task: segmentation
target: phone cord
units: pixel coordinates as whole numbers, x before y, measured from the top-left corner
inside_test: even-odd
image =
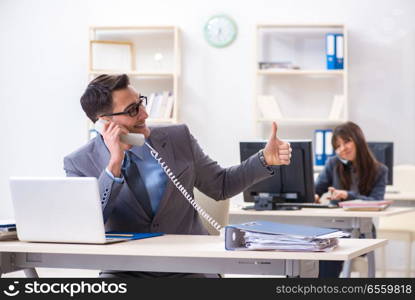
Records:
[[[189,203],[195,208],[197,212],[211,224],[216,230],[221,231],[222,227],[219,223],[210,216],[203,208],[199,206],[193,198],[174,175],[170,168],[167,165],[160,156],[158,152],[154,149],[146,142],[147,147],[151,150],[150,153],[159,164],[168,177]]]

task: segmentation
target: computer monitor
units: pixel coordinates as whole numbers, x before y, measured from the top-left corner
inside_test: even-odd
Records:
[[[367,144],[377,160],[383,164],[388,168],[388,179],[387,184],[392,186],[393,182],[393,142],[368,142]]]
[[[256,202],[259,196],[264,195],[272,198],[275,203],[282,202],[302,203],[305,202],[314,202],[314,185],[313,170],[312,147],[312,142],[308,140],[302,141],[290,141],[292,152],[291,163],[287,166],[273,166],[275,175],[251,186],[243,192],[245,202]],[[265,147],[266,142],[240,142],[240,156],[242,162]]]

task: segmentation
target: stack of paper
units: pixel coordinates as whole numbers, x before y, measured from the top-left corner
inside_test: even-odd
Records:
[[[383,210],[393,203],[393,201],[389,200],[381,200],[383,201],[375,200],[350,200],[348,201],[343,201],[339,202],[339,206],[343,208],[344,210],[363,211],[378,211]]]
[[[0,240],[8,240],[17,239],[16,226],[14,220],[0,220]]]
[[[338,243],[338,238],[343,237],[350,236],[350,234],[336,229],[323,228],[310,226],[294,225],[262,221],[255,221],[237,225],[230,225],[225,228],[225,248],[228,250],[268,250],[291,251],[305,251],[309,252],[324,251],[330,251],[336,247]]]
[[[249,232],[246,232],[244,238],[245,236],[245,244],[247,249],[254,250],[269,250],[292,251],[329,251],[333,249],[337,246],[338,242],[338,238],[314,238],[279,235],[265,234]]]

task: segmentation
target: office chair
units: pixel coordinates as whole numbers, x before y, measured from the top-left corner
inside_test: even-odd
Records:
[[[228,225],[229,219],[229,199],[217,201],[207,196],[196,189],[194,189],[194,198],[197,203],[214,219],[223,227]],[[202,222],[205,227],[211,235],[219,235],[219,231],[218,231],[210,224],[203,218],[201,217]]]
[[[387,239],[404,241],[406,243],[405,260],[404,262],[405,266],[405,277],[411,277],[412,263],[412,255],[413,250],[412,245],[415,240],[415,212],[408,212],[410,213],[400,214],[396,216],[382,217],[379,220],[378,237]],[[414,183],[415,173],[415,165],[399,165],[394,168],[394,182],[393,189],[397,190],[401,193],[408,193],[415,194],[415,187]],[[381,271],[381,277],[385,277],[387,268],[386,263],[386,256],[385,251],[388,245],[380,249]]]
[[[194,188],[194,198],[197,203],[216,221],[223,227],[228,225],[229,219],[229,199],[217,201],[207,196],[198,190]],[[215,229],[210,223],[200,216],[202,222],[204,226],[208,231],[210,235],[220,235],[220,232]],[[225,278],[225,274],[218,274],[221,278]]]

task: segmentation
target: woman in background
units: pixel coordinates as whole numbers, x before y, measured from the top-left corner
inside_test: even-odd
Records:
[[[328,199],[332,201],[338,201],[358,199],[365,200],[383,200],[386,188],[388,171],[387,167],[376,160],[368,146],[361,128],[353,122],[347,122],[335,127],[332,138],[332,145],[335,150],[336,156],[329,159],[326,163],[324,169],[320,174],[316,183],[316,202],[319,202],[321,195],[329,191]],[[341,271],[343,263],[338,261],[320,261],[319,268],[319,278],[338,277]],[[374,239],[376,234],[373,226]]]

